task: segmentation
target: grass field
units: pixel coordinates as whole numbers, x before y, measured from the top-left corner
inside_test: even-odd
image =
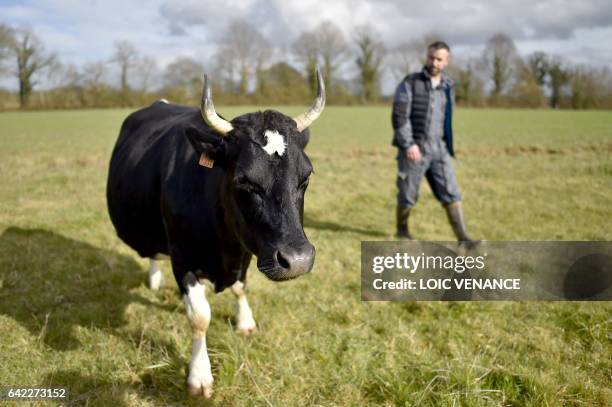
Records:
[[[306,197],[305,230],[318,252],[313,273],[297,280],[278,284],[267,280],[252,266],[249,276],[249,299],[260,329],[253,337],[242,337],[233,332],[234,296],[227,291],[210,299],[213,315],[207,338],[216,385],[212,405],[315,405],[612,406],[612,303],[444,303],[440,302],[364,303],[360,301],[360,240],[389,240],[394,233],[395,177],[394,151],[390,146],[389,108],[328,108],[314,126],[308,151],[315,168]],[[186,397],[185,376],[191,349],[191,333],[169,266],[164,264],[165,287],[158,293],[147,290],[146,264],[117,238],[107,216],[104,191],[108,160],[120,125],[128,110],[0,113],[0,385],[68,385],[73,405],[188,405],[200,403]],[[459,110],[456,119],[457,171],[469,229],[475,237],[491,240],[612,240],[612,113],[606,112]],[[415,236],[428,240],[448,240],[453,236],[442,211],[425,184],[412,221]],[[252,110],[248,108],[218,109],[227,117]],[[302,108],[282,108],[287,114],[296,114]]]

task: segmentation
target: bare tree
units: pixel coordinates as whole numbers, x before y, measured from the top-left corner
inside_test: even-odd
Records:
[[[129,104],[129,94],[128,71],[134,66],[137,56],[137,50],[129,41],[123,40],[125,41],[119,41],[114,44],[115,48],[115,52],[111,60],[119,65],[120,71],[120,88],[122,101],[124,105]]]
[[[546,71],[549,78],[549,84],[551,93],[550,96],[550,106],[557,109],[560,105],[562,87],[568,83],[570,76],[564,67],[561,59],[557,57],[552,57],[547,60],[546,67]]]
[[[531,67],[527,64],[523,64],[519,68],[517,79],[511,88],[508,93],[507,101],[514,106],[535,108],[546,107],[546,98],[541,88],[533,74]]]
[[[544,86],[546,83],[547,72],[548,62],[548,58],[547,54],[541,51],[536,51],[527,57],[527,65],[534,79],[540,86]]]
[[[501,95],[506,91],[511,83],[511,80],[517,71],[516,61],[519,59],[517,50],[511,38],[503,33],[497,33],[488,40],[482,55],[482,60],[484,69],[493,85],[492,96],[494,100],[498,100]]]
[[[400,80],[410,73],[417,71],[423,64],[423,58],[424,52],[421,46],[420,42],[414,41],[409,42],[403,42],[390,51],[388,62],[389,69],[396,80]]]
[[[214,62],[212,74],[214,78],[213,86],[219,87],[227,92],[237,92],[236,78],[237,76],[238,70],[233,61],[233,56],[228,53],[223,53],[220,48],[214,56]],[[214,87],[213,88],[214,93]]]
[[[398,80],[402,79],[408,74],[418,71],[425,65],[427,52],[427,47],[434,42],[440,40],[441,36],[434,33],[428,33],[419,39],[403,42],[389,52],[388,65],[394,77]]]
[[[344,36],[340,30],[333,22],[326,20],[319,24],[316,28],[311,31],[303,32],[293,44],[293,53],[304,68],[304,74],[306,75],[311,93],[315,93],[317,85],[315,71],[316,66],[321,66],[323,75],[330,94],[335,93],[335,86],[337,78],[337,71],[350,55],[350,50]]]
[[[15,40],[14,32],[12,28],[4,24],[0,24],[0,73],[8,71],[8,69],[5,64],[7,60],[9,60],[11,53],[14,48]]]
[[[455,90],[457,103],[469,106],[477,106],[484,104],[484,87],[481,79],[477,74],[477,68],[479,61],[472,58],[465,59],[461,58],[453,58],[453,62],[448,66],[447,70],[450,76],[456,81]]]
[[[158,73],[158,67],[155,58],[149,55],[144,55],[137,61],[135,67],[138,74],[139,89],[141,93],[146,93],[149,89]]]
[[[180,57],[166,67],[163,76],[163,81],[165,89],[165,95],[172,100],[181,103],[191,103],[199,98],[201,94],[202,79],[204,71],[203,65],[188,57]]]
[[[577,66],[567,72],[566,74],[568,79],[570,90],[570,104],[573,109],[587,109],[596,106],[598,95],[599,78],[595,77],[597,76],[595,71],[584,66]]]
[[[318,64],[319,54],[318,39],[314,32],[303,32],[293,44],[293,52],[297,59],[303,66],[304,72],[308,81],[308,85],[313,95],[316,91],[317,86],[315,70]]]
[[[69,63],[67,64],[56,61],[50,65],[47,84],[51,88],[41,94],[41,100],[46,106],[54,108],[70,108],[83,106],[83,88],[81,84],[81,75],[76,65]]]
[[[29,28],[19,29],[14,31],[14,38],[10,46],[10,53],[16,58],[17,64],[17,69],[15,73],[19,81],[19,95],[21,107],[27,107],[32,90],[37,83],[36,76],[45,71],[51,66],[56,59],[55,55],[46,53],[43,44],[38,38]]]
[[[105,76],[107,71],[106,64],[102,61],[97,61],[86,64],[83,69],[82,80],[83,86],[93,95],[94,103],[97,103],[97,98],[99,97],[105,86]]]
[[[556,56],[552,56],[540,51],[531,54],[527,60],[527,65],[536,82],[541,86],[548,86],[550,93],[549,103],[551,108],[558,108],[561,103],[561,95],[563,87],[568,84],[571,75],[568,69],[565,68],[562,59]]]
[[[349,48],[344,36],[338,27],[330,21],[326,20],[317,26],[315,30],[317,41],[317,46],[319,50],[322,61],[322,72],[326,81],[327,87],[333,92],[335,84],[336,74],[338,69],[347,59],[350,54]]]
[[[87,63],[82,70],[81,81],[83,85],[87,88],[96,88],[101,87],[104,83],[104,76],[107,69],[105,63],[101,61]]]
[[[218,50],[216,60],[219,62],[230,64],[238,67],[238,92],[242,94],[247,93],[252,79],[257,78],[264,66],[269,60],[272,54],[270,42],[252,26],[247,22],[243,20],[235,20],[228,25]]]
[[[361,25],[355,31],[355,44],[357,45],[358,53],[356,61],[359,71],[359,80],[361,87],[361,97],[364,102],[369,102],[377,100],[379,93],[379,84],[383,59],[385,54],[385,48],[374,28],[368,25]]]
[[[55,82],[54,85],[58,87],[78,87],[82,85],[82,75],[76,65],[69,63],[67,64],[57,63],[53,64],[54,74],[53,78]]]
[[[200,84],[205,70],[201,64],[189,57],[180,57],[166,67],[163,80],[165,86],[176,87],[189,86],[195,83]]]

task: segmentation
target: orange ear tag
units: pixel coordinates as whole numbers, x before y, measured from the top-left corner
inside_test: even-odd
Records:
[[[202,153],[199,160],[199,165],[208,168],[212,168],[214,164],[214,160],[209,157],[204,153]]]

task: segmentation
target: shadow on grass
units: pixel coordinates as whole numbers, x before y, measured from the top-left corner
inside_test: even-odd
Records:
[[[74,331],[76,327],[97,328],[115,333],[116,328],[126,323],[124,313],[129,303],[136,302],[165,308],[129,291],[142,284],[145,279],[139,265],[131,258],[41,229],[25,229],[10,227],[0,235],[0,280],[2,284],[0,292],[0,313],[14,319],[45,344],[57,350],[70,350],[80,345]]]
[[[102,393],[105,402],[110,403],[116,407],[128,406],[125,395],[132,388],[127,383],[119,382],[112,383],[106,380],[102,380],[97,377],[88,376],[79,371],[73,370],[61,370],[47,376],[44,380],[44,386],[57,387],[61,386],[67,388],[68,396],[66,400],[61,400],[64,405],[85,405],[92,401],[99,400]]]
[[[159,405],[191,405],[195,403],[201,406],[202,399],[188,397],[185,385],[186,367],[185,360],[178,355],[174,347],[169,345],[166,364],[153,370],[144,370],[135,375],[126,375],[119,377],[109,374],[99,375],[88,372],[86,368],[82,369],[59,369],[47,375],[43,380],[43,386],[54,387],[64,387],[68,389],[69,397],[64,404],[77,406],[88,405],[112,405],[116,407],[131,406],[138,402],[153,401]],[[215,405],[210,400],[207,405]]]
[[[375,230],[358,228],[346,225],[337,224],[332,222],[316,220],[309,216],[310,215],[304,214],[304,227],[311,228],[319,230],[326,230],[334,232],[346,232],[359,234],[371,236],[384,237],[389,237],[388,234]]]

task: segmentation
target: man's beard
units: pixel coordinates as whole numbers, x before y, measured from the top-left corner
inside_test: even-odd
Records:
[[[431,76],[436,76],[440,74],[441,72],[441,70],[433,66],[426,66],[427,70]]]

